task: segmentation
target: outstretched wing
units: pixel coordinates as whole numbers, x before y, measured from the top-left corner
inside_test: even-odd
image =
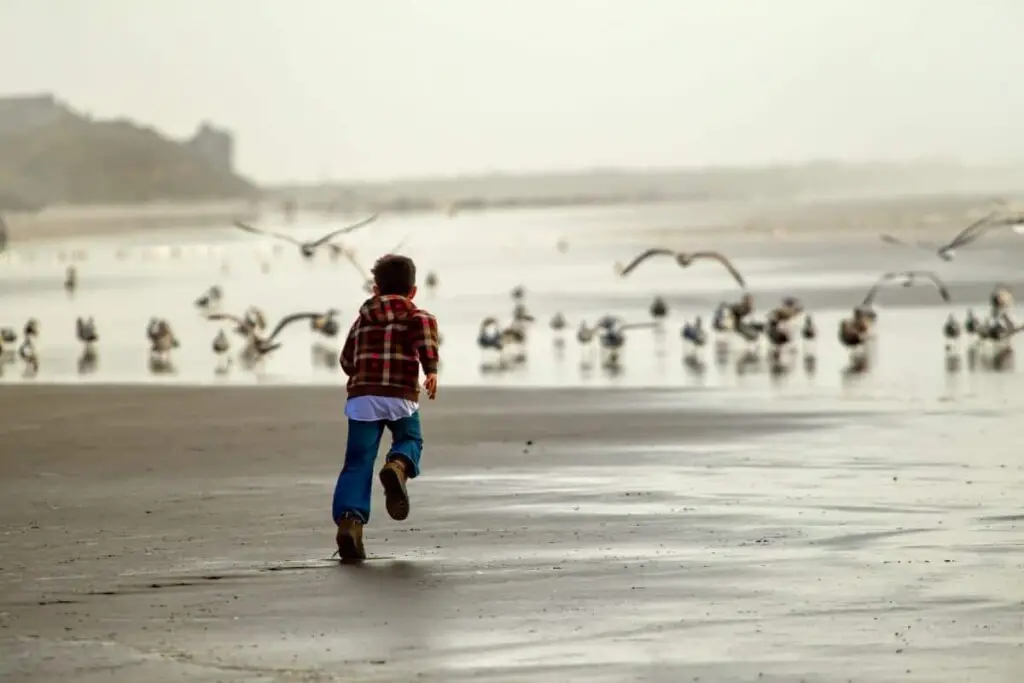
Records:
[[[739,272],[725,256],[718,252],[707,251],[705,252],[696,252],[691,255],[691,259],[712,259],[717,261],[723,265],[742,288],[746,289],[745,280]]]
[[[289,325],[297,321],[317,318],[322,317],[323,313],[307,312],[301,312],[288,315],[282,318],[275,327],[271,333],[263,342],[269,345],[278,334]]]
[[[241,317],[232,314],[224,313],[212,313],[205,316],[206,319],[212,321],[225,320],[229,320],[240,326],[248,327],[249,323]]]
[[[972,223],[955,236],[945,248],[948,249],[955,249],[970,243],[977,239],[986,231],[995,226],[993,220],[1001,210],[997,208]],[[996,199],[995,204],[999,207],[1006,207],[1006,201],[1003,199]]]
[[[951,303],[951,297],[948,288],[944,282],[932,271],[910,271],[909,275],[913,278],[923,278],[931,281],[935,286],[939,294],[945,303]]]
[[[233,226],[249,233],[254,234],[272,237],[290,242],[291,244],[302,245],[299,241],[292,237],[287,235],[260,230],[240,221],[233,221]]]
[[[870,308],[876,296],[886,283],[894,279],[902,277],[906,279],[908,285],[913,283],[917,278],[924,278],[930,280],[936,287],[940,295],[945,302],[949,303],[951,299],[948,289],[945,284],[934,272],[930,271],[912,270],[914,271],[904,271],[885,273],[871,288],[860,306]]]
[[[677,252],[664,248],[652,248],[643,252],[636,257],[619,272],[620,276],[624,277],[646,260],[654,256],[675,256]]]
[[[394,246],[391,249],[388,253],[391,254],[396,254],[410,241],[411,233],[406,235]]]
[[[885,243],[902,246],[915,247],[928,250],[933,251],[939,248],[939,244],[935,244],[925,241],[916,241],[912,243],[889,234],[881,234],[880,237]]]
[[[891,272],[883,274],[873,285],[868,291],[860,306],[869,309],[872,305],[873,301],[877,294],[886,283],[895,278],[902,276],[909,277],[908,272],[903,271],[899,272]]]
[[[328,233],[310,244],[311,246],[318,247],[324,244],[333,238],[341,235],[348,234],[356,230],[375,222],[380,215],[376,213],[361,221],[351,225],[340,228]]]
[[[643,322],[641,323],[631,323],[618,326],[618,330],[623,331],[631,329],[635,329],[652,328],[657,327],[657,322]]]
[[[350,253],[346,251],[343,255],[345,256],[347,261],[361,274],[364,280],[371,280],[370,276],[356,258]]]

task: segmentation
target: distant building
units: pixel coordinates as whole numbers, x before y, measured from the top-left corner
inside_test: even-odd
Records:
[[[203,158],[212,166],[228,173],[233,173],[234,169],[233,159],[234,151],[234,141],[233,136],[229,131],[217,128],[205,122],[200,126],[192,138],[187,144],[192,150]]]
[[[39,126],[52,124],[63,118],[74,115],[70,109],[58,100],[51,94],[45,93],[41,94],[0,97],[0,135],[15,134]]]

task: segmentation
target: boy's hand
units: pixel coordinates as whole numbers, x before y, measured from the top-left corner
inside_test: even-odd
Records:
[[[435,398],[437,390],[437,374],[429,374],[425,376],[424,387],[430,400],[436,399]]]

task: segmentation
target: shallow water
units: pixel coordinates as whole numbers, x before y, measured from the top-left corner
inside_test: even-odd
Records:
[[[723,247],[746,277],[762,311],[790,292],[802,298],[820,328],[814,372],[807,372],[798,353],[792,371],[780,376],[761,367],[737,368],[738,342],[728,362],[717,363],[711,346],[703,351],[703,369],[685,365],[679,330],[682,320],[703,314],[706,323],[715,303],[738,296],[737,286],[717,264],[701,263],[683,272],[667,259],[641,267],[627,279],[617,278],[613,267],[643,248],[630,226],[664,226],[675,215],[681,236],[708,222],[704,212],[683,206],[538,211],[494,212],[451,219],[440,216],[386,217],[346,241],[364,262],[404,241],[403,251],[417,258],[422,276],[433,270],[441,277],[437,292],[422,291],[417,301],[438,315],[444,339],[442,385],[555,386],[695,386],[728,389],[731,396],[799,402],[824,398],[911,405],[947,401],[1015,402],[1022,382],[1011,372],[972,371],[964,361],[957,372],[949,372],[940,328],[949,311],[962,317],[968,305],[983,311],[992,284],[1022,277],[1016,265],[1024,247],[1012,242],[983,242],[948,265],[920,251],[871,242],[844,244],[733,241]],[[283,333],[283,344],[256,373],[235,365],[223,375],[210,346],[220,324],[204,320],[192,302],[211,285],[220,284],[226,293],[221,310],[239,313],[252,303],[263,308],[272,324],[287,312],[340,308],[343,332],[363,298],[361,276],[348,264],[319,253],[312,263],[302,261],[295,246],[225,228],[221,230],[177,231],[32,244],[5,254],[0,269],[0,324],[19,328],[29,316],[40,320],[40,373],[26,379],[20,361],[4,364],[1,382],[239,384],[332,384],[344,381],[335,361],[342,339],[317,339],[302,321]],[[849,357],[835,339],[836,324],[882,271],[911,267],[934,268],[949,282],[956,304],[946,308],[930,288],[884,292],[875,361],[869,374],[850,378],[843,373]],[[653,294],[664,295],[672,310],[662,332],[633,330],[618,372],[580,366],[586,355],[573,339],[576,324],[610,313],[643,323]],[[538,320],[529,338],[527,364],[504,373],[482,372],[482,365],[493,361],[475,347],[478,322],[487,315],[511,316],[511,288],[520,284],[527,288],[527,304]],[[172,371],[154,375],[149,369],[145,324],[155,314],[169,319],[182,345],[172,355]],[[80,346],[74,339],[74,318],[94,315],[100,337],[97,365],[84,375],[79,369]],[[570,321],[564,349],[559,351],[546,321],[560,310]],[[298,236],[314,236],[336,224],[314,217],[289,228]],[[60,288],[66,262],[77,266],[81,285],[72,297]],[[231,334],[235,355],[242,339]],[[564,253],[555,248],[560,239],[569,245]]]

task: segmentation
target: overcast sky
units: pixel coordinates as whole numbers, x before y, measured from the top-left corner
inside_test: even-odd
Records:
[[[756,163],[824,157],[854,159],[945,155],[972,161],[1024,156],[1024,0],[262,0],[0,0],[0,93],[52,90],[76,107],[100,116],[128,116],[184,137],[206,118],[236,131],[239,170],[260,181],[372,178],[485,171],[612,166],[679,166]]]

